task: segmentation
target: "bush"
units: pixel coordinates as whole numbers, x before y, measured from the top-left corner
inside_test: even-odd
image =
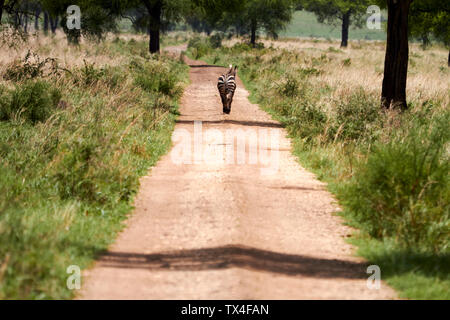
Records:
[[[0,85],[0,121],[4,121],[9,119],[10,96],[8,91],[7,88],[2,85]]]
[[[94,63],[89,63],[84,59],[84,66],[78,69],[75,69],[73,74],[74,76],[74,80],[75,84],[85,86],[90,86],[95,84],[101,80],[106,74],[106,68],[96,68]]]
[[[358,89],[350,97],[348,101],[341,101],[337,102],[337,108],[333,128],[329,132],[329,138],[333,141],[338,139],[341,140],[372,140],[376,138],[375,131],[381,128],[382,124],[382,114],[380,110],[379,103],[374,97],[369,95],[361,88]]]
[[[289,131],[294,132],[295,136],[302,138],[306,142],[311,142],[313,138],[321,134],[324,130],[328,118],[324,111],[318,106],[314,103],[308,100],[303,100],[291,106],[292,110],[292,118],[288,119],[287,123]]]
[[[222,46],[223,35],[218,33],[216,33],[209,38],[209,42],[212,48],[214,49],[221,48]]]
[[[293,97],[297,97],[299,94],[299,81],[294,77],[290,75],[288,75],[283,83],[279,86],[279,91],[283,96],[293,98]]]
[[[89,175],[89,170],[92,165],[93,159],[96,155],[96,147],[94,143],[90,142],[77,142],[70,146],[70,151],[68,150],[58,169],[58,173],[55,175],[56,185],[61,199],[77,199],[89,201],[99,201],[98,197],[98,193],[92,178]]]
[[[198,59],[209,54],[212,50],[211,42],[207,39],[203,38],[197,36],[191,39],[188,44],[188,48],[191,52],[194,59]]]
[[[123,46],[128,44],[105,42],[94,47],[88,43],[86,48],[95,52],[105,46],[105,52],[117,52],[116,56],[125,60],[137,60],[135,68],[129,69],[127,64],[102,67],[88,63],[63,74],[56,82],[64,94],[64,102],[57,103],[60,95],[52,81],[28,80],[22,83],[0,85],[0,117],[4,120],[26,117],[33,119],[44,119],[57,110],[57,116],[51,116],[44,124],[32,126],[22,121],[0,121],[0,299],[69,299],[74,294],[66,286],[66,267],[73,263],[84,269],[114,240],[131,208],[131,199],[138,189],[139,179],[168,149],[175,118],[169,111],[178,103],[173,98],[159,92],[146,92],[132,82],[138,74],[158,79],[158,90],[177,94],[188,75],[188,68],[177,60],[163,55],[144,60]],[[135,46],[147,46],[143,40]],[[170,80],[176,78],[175,86]],[[71,107],[63,109],[63,104]]]
[[[449,173],[450,165],[447,148],[450,137],[448,126],[450,119],[450,113],[448,112],[425,127],[416,120],[413,121],[410,128],[405,129],[387,144],[377,143],[368,158],[367,162],[359,167],[347,192],[346,202],[357,215],[357,219],[371,235],[378,238],[389,237],[394,237],[403,245],[410,248],[414,246],[427,250],[431,250],[436,252],[448,250],[450,243],[450,203]]]
[[[13,118],[20,118],[33,123],[45,121],[52,113],[52,112],[57,106],[61,99],[61,95],[60,91],[44,81],[37,81],[35,82],[30,80],[21,85],[17,85],[15,89],[8,93],[5,93],[5,89],[2,89],[3,92],[0,99],[0,120],[9,120]]]
[[[159,63],[154,61],[143,62],[141,61],[135,60],[131,62],[130,67],[133,71],[136,86],[137,85],[147,92],[157,92],[168,96],[177,98],[181,96],[182,90],[178,83],[177,73],[171,72]]]
[[[19,81],[52,75],[54,74],[58,74],[59,70],[58,65],[56,59],[52,58],[47,58],[42,60],[37,54],[28,51],[24,59],[15,61],[10,64],[7,68],[4,74],[4,80]]]

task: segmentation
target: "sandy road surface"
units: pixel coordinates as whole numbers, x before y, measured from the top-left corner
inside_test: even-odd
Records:
[[[217,79],[224,69],[208,66],[201,62],[189,60],[191,83],[184,93],[172,151],[161,159],[146,177],[142,178],[140,191],[135,202],[136,210],[127,222],[127,226],[106,254],[97,261],[94,267],[83,274],[82,289],[78,297],[82,299],[387,299],[395,297],[395,293],[383,283],[380,291],[366,288],[366,263],[352,255],[354,249],[343,240],[352,232],[333,213],[338,209],[331,195],[324,189],[324,185],[298,164],[290,152],[290,144],[284,129],[256,106],[247,101],[248,93],[239,80],[230,116],[224,115],[216,86]],[[238,160],[238,141],[213,139],[240,129],[238,136],[251,135],[275,137],[279,145],[264,144],[259,140],[249,140],[245,149],[246,161]],[[203,160],[198,156],[201,150],[216,150],[216,162]],[[201,121],[201,132],[194,128],[195,121]],[[257,164],[248,160],[256,155],[260,157]],[[180,163],[181,151],[185,150],[184,163]],[[270,166],[275,170],[261,171]],[[227,157],[230,163],[221,160]],[[261,160],[265,150],[265,161]]]

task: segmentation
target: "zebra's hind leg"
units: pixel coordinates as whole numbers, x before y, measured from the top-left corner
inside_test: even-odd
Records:
[[[223,107],[223,113],[228,114],[230,114],[231,110],[231,108],[229,108]]]

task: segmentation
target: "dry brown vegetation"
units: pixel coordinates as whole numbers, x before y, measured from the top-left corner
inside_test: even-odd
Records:
[[[377,94],[381,93],[381,85],[383,77],[385,46],[385,41],[349,41],[349,48],[339,48],[340,42],[329,40],[293,39],[278,40],[262,40],[265,47],[271,47],[289,50],[309,58],[313,57],[319,58],[326,53],[326,59],[330,62],[326,71],[313,80],[321,83],[325,83],[336,89],[331,98],[335,98],[347,95],[356,87],[361,86],[370,93]],[[417,102],[426,100],[441,101],[443,105],[450,105],[450,70],[447,66],[448,52],[445,48],[435,45],[424,51],[418,43],[410,43],[410,57],[407,90],[408,101],[413,101]],[[236,39],[224,43],[224,45],[231,46],[240,41]]]

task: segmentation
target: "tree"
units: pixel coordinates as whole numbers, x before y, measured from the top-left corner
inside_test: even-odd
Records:
[[[0,0],[0,26],[2,23],[2,19],[3,13],[5,2],[5,0]]]
[[[115,30],[117,19],[122,11],[123,6],[122,5],[123,1],[117,0],[112,1],[102,0],[81,0],[77,1],[77,6],[79,6],[81,11],[81,30],[73,29],[69,30],[67,27],[67,8],[73,4],[73,1],[69,0],[62,0],[58,1],[48,0],[41,0],[43,7],[49,14],[52,33],[56,29],[59,20],[70,44],[78,44],[82,35],[98,40],[102,38],[107,31]],[[62,17],[61,21],[58,17]]]
[[[436,15],[434,20],[432,32],[435,37],[441,42],[446,45],[448,50],[449,50],[448,59],[448,65],[450,68],[450,10],[445,11],[441,12],[437,15]]]
[[[186,0],[132,0],[127,3],[128,10],[138,10],[141,16],[139,26],[147,29],[150,37],[149,42],[149,49],[150,53],[160,53],[160,36],[165,27],[171,22],[176,22],[180,20],[187,7],[192,5],[190,1]]]
[[[140,12],[139,23],[139,29],[146,27],[150,36],[149,45],[149,49],[150,53],[159,53],[160,49],[160,38],[161,32],[165,30],[171,23],[175,23],[190,15],[195,9],[201,17],[205,17],[207,21],[211,26],[222,17],[224,12],[234,10],[242,0],[231,0],[227,1],[219,0],[195,0],[191,1],[187,0],[131,0],[127,2],[128,10],[137,10]]]
[[[241,34],[250,34],[250,42],[254,47],[256,44],[256,38],[258,31],[263,30],[270,36],[276,38],[280,30],[284,29],[291,19],[295,6],[293,0],[247,0],[242,2],[242,7],[236,12],[231,12],[226,21],[235,26],[239,29]]]
[[[363,18],[366,13],[367,9],[370,4],[368,0],[305,0],[303,6],[309,11],[314,12],[319,22],[334,25],[341,24],[341,47],[347,47],[348,44],[349,28],[352,24],[358,27],[362,26]]]
[[[234,25],[245,8],[246,2],[248,0],[230,0],[226,1],[220,0],[194,0],[194,5],[187,14],[187,21],[189,21],[191,15],[197,16],[198,19],[203,20],[202,23],[203,27],[207,33],[213,29],[218,30],[225,31],[230,27]]]
[[[382,88],[381,103],[384,108],[388,109],[392,107],[398,107],[402,109],[407,109],[406,96],[406,87],[408,64],[409,55],[408,32],[408,19],[409,11],[412,0],[387,0],[388,17],[387,32],[387,38],[385,59],[384,74]]]
[[[448,64],[450,67],[450,3],[436,0],[419,0],[412,3],[409,17],[410,29],[410,35],[421,40],[422,40],[424,49],[430,43],[432,38],[444,44],[449,49]]]
[[[449,15],[450,9],[449,4],[438,0],[379,0],[378,4],[388,9],[388,15],[387,38],[385,60],[384,75],[382,88],[381,101],[382,107],[387,109],[397,107],[403,109],[407,109],[406,95],[406,88],[409,54],[408,34],[427,36],[431,33],[439,40],[448,45],[450,40],[449,23]],[[450,63],[450,52],[449,54],[449,65]]]
[[[196,32],[204,32],[209,36],[211,33],[213,29],[217,29],[217,25],[216,21],[212,21],[213,25],[212,25],[208,16],[205,12],[198,7],[195,7],[190,10],[186,13],[185,17],[185,21],[190,27],[191,25],[192,30]]]

